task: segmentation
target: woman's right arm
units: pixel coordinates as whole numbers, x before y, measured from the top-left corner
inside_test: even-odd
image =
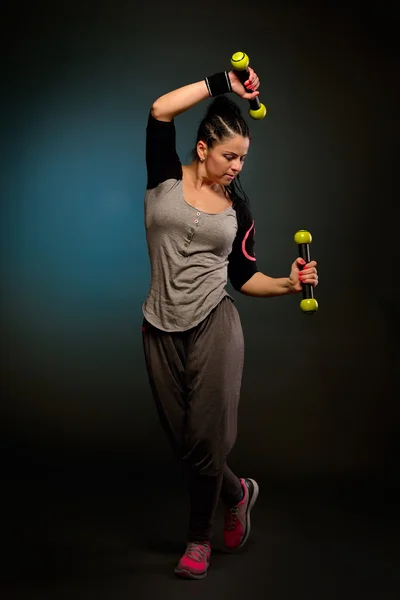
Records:
[[[146,130],[146,155],[147,177],[147,189],[152,189],[168,179],[180,180],[182,176],[182,166],[176,150],[176,135],[174,118],[209,96],[209,92],[205,80],[190,84],[167,93],[156,100],[151,107]]]
[[[210,97],[210,95],[205,80],[190,84],[172,91],[158,98],[153,104],[151,110],[152,116],[159,121],[167,122],[172,121],[175,117],[191,108],[200,102]]]
[[[165,121],[155,118],[151,111],[148,116],[148,120],[146,130],[146,156],[147,178],[147,189],[153,189],[165,181],[171,179],[180,180],[182,177],[182,166],[176,150],[176,134],[174,121]]]
[[[197,104],[213,95],[212,93],[215,88],[214,78],[218,78],[217,86],[224,86],[224,76],[226,79],[226,89],[220,93],[232,91],[242,98],[250,100],[258,95],[259,80],[254,70],[249,67],[250,76],[248,82],[253,91],[247,92],[238,78],[233,71],[227,72],[223,72],[205,79],[176,89],[160,97],[153,103],[151,111],[152,115],[158,120],[168,122],[172,121],[175,117],[188,110]]]

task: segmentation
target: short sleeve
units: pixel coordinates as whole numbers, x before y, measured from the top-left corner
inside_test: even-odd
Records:
[[[255,226],[253,218],[250,225],[243,226],[239,226],[232,246],[232,250],[228,258],[228,277],[234,289],[239,291],[246,282],[258,271],[255,253]]]
[[[164,181],[171,179],[176,179],[178,180],[182,178],[182,166],[176,150],[176,134],[174,121],[168,122],[160,121],[154,118],[150,112],[148,119],[146,131],[146,156],[147,178],[147,189],[152,189]]]

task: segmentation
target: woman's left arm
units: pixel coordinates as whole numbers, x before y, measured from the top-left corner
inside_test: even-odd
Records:
[[[242,223],[238,228],[228,260],[228,276],[234,289],[245,295],[257,297],[272,297],[302,292],[302,284],[309,284],[315,287],[318,283],[317,264],[315,260],[307,264],[299,256],[293,263],[288,277],[278,278],[270,277],[259,271],[255,253],[255,224],[250,209],[246,207],[247,218],[245,220],[247,224]]]
[[[312,261],[306,265],[302,258],[297,258],[292,265],[290,275],[282,278],[272,278],[258,271],[251,276],[240,288],[240,292],[245,295],[257,297],[271,297],[302,292],[302,284],[309,284],[315,287],[318,283],[317,265],[316,261]]]

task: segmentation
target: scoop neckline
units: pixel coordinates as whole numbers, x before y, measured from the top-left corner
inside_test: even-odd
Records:
[[[214,217],[216,217],[222,215],[231,210],[234,211],[232,204],[225,209],[224,210],[217,213],[209,213],[201,210],[195,207],[186,201],[183,191],[183,177],[180,181],[181,189],[181,194],[183,201],[188,207],[197,212],[203,215]]]

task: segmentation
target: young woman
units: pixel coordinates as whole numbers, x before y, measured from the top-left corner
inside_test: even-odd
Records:
[[[317,285],[316,261],[306,264],[299,258],[293,263],[288,277],[272,278],[258,271],[254,250],[254,224],[247,197],[240,186],[239,176],[250,145],[249,129],[236,104],[227,98],[227,94],[234,93],[245,100],[258,96],[259,77],[249,68],[250,76],[245,89],[233,71],[219,73],[165,94],[155,101],[148,117],[146,141],[147,186],[145,198],[145,216],[146,236],[151,266],[151,283],[148,296],[143,306],[143,344],[150,384],[161,423],[187,474],[190,500],[190,516],[185,551],[174,572],[179,576],[198,579],[206,576],[210,561],[214,514],[220,497],[225,504],[224,541],[230,551],[243,547],[250,533],[250,512],[258,496],[258,486],[254,479],[237,477],[229,468],[226,461],[236,439],[238,407],[244,356],[243,334],[238,312],[225,288],[228,278],[235,289],[248,296],[267,297],[301,292],[302,282]],[[176,152],[174,118],[209,97],[215,97],[199,127],[192,163],[183,166]]]

